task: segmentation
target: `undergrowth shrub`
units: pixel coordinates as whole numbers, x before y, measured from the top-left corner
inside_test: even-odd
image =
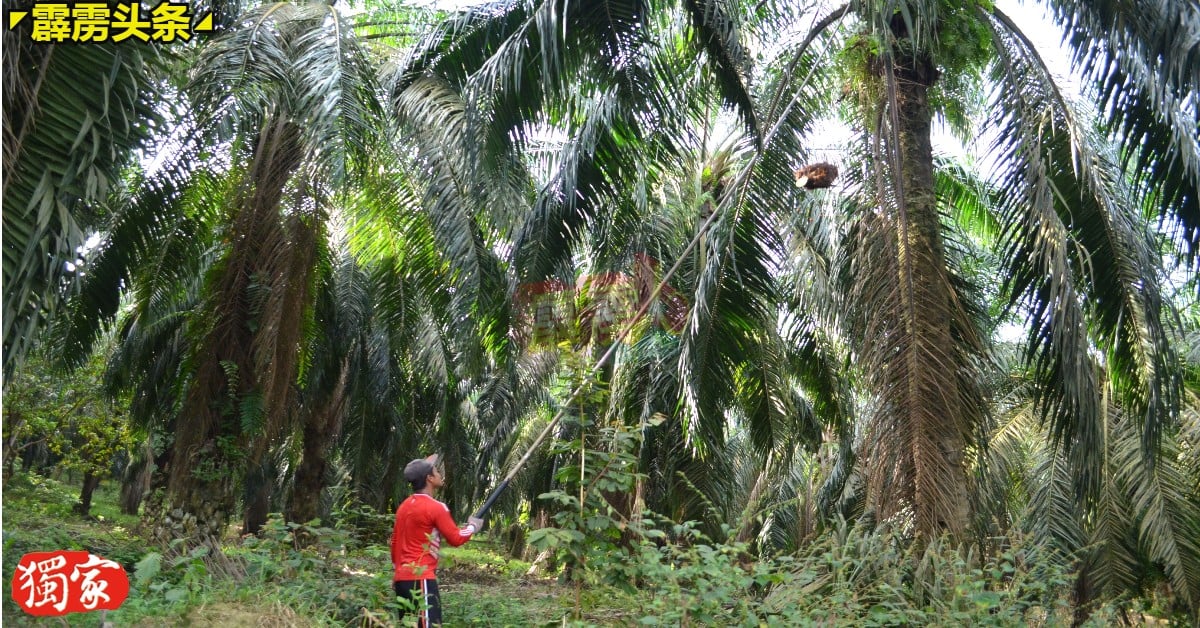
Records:
[[[641,625],[803,626],[820,625],[890,626],[901,625],[1016,626],[1071,625],[1070,574],[1028,546],[1016,545],[994,555],[981,556],[968,547],[957,547],[938,541],[923,549],[891,532],[863,530],[843,524],[793,556],[751,557],[747,544],[714,542],[696,530],[695,523],[679,524],[648,519],[640,541],[628,548],[605,547],[587,555],[586,568],[576,575],[586,582],[616,587],[628,595],[627,605]],[[1092,616],[1087,625],[1102,626],[1115,619],[1112,607],[1104,607]]]
[[[188,609],[212,599],[239,599],[256,604],[273,602],[300,616],[339,625],[369,617],[386,617],[395,610],[395,599],[391,593],[390,570],[380,571],[379,566],[390,562],[386,547],[375,545],[356,547],[349,531],[284,521],[279,515],[272,515],[256,536],[246,536],[238,546],[226,546],[222,552],[212,552],[206,545],[183,552],[148,552],[136,566],[131,583],[138,596],[132,596],[127,604],[133,614],[169,614],[186,615]]]
[[[1016,626],[1070,625],[1071,611],[1069,600],[1071,574],[1033,546],[1019,541],[997,553],[982,555],[970,546],[956,546],[938,539],[923,548],[892,531],[863,529],[841,522],[795,557],[787,580],[763,597],[763,608],[799,625],[855,623],[864,626],[913,625]],[[1104,626],[1111,617],[1110,609],[1101,609],[1089,623]]]
[[[272,596],[308,617],[323,617],[343,623],[365,616],[385,615],[394,612],[396,602],[391,587],[391,571],[379,566],[391,564],[387,546],[373,545],[360,546],[349,530],[288,522],[276,515],[272,515],[257,536],[246,537],[236,554],[246,563],[246,584],[274,591]]]
[[[498,548],[478,536],[469,544],[455,548],[446,547],[442,548],[438,568],[438,574],[460,574],[468,571],[471,579],[478,581],[497,581],[507,579],[518,579],[528,572],[531,565],[525,561],[505,557]],[[390,565],[390,556],[387,556],[388,565]]]
[[[390,538],[394,521],[394,514],[386,513],[381,513],[369,506],[363,504],[351,503],[332,510],[330,514],[330,522],[333,528],[348,532],[355,541],[361,543],[379,542]]]
[[[130,571],[145,552],[145,544],[127,528],[112,520],[105,521],[92,517],[83,517],[73,511],[78,489],[53,479],[32,473],[16,472],[4,489],[3,573],[9,583],[22,557],[29,552],[70,551],[83,550],[121,564]],[[10,595],[5,595],[2,610],[5,619],[24,617],[24,613]]]
[[[214,579],[210,564],[220,559],[214,558],[210,559],[210,548],[206,546],[198,546],[185,553],[166,557],[158,552],[149,552],[135,565],[131,585],[144,593],[149,604],[153,606],[154,598],[159,597],[169,605],[177,604],[183,606],[201,601],[206,593],[213,588]]]
[[[836,523],[822,536],[791,556],[755,556],[750,544],[713,541],[700,532],[696,522],[676,523],[645,512],[630,516],[617,511],[606,494],[632,490],[638,480],[631,458],[639,436],[621,427],[599,430],[607,449],[585,448],[582,438],[563,444],[559,451],[583,462],[564,466],[558,476],[562,488],[540,496],[555,508],[555,527],[532,531],[528,542],[537,549],[555,551],[577,591],[592,585],[606,585],[625,592],[633,619],[644,625],[712,625],[753,626],[852,625],[865,626],[926,625],[998,626],[1069,625],[1072,619],[1069,599],[1071,574],[1051,557],[1021,539],[1010,539],[1005,550],[986,553],[938,539],[923,545],[895,532]],[[1105,625],[1113,616],[1111,608],[1102,608],[1089,619],[1090,625]],[[584,623],[578,601],[575,610],[576,623]]]

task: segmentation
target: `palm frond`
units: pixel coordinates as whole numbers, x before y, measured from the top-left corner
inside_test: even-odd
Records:
[[[710,59],[710,64],[727,104],[737,109],[745,124],[749,134],[757,144],[762,144],[756,110],[748,80],[750,58],[740,38],[741,29],[737,21],[736,7],[724,0],[685,0],[684,5],[691,18],[697,44],[705,50]]]
[[[488,5],[462,14],[431,35],[407,61],[400,89],[424,73],[436,73],[465,95],[469,129],[482,124],[479,158],[471,160],[497,172],[518,161],[516,150],[535,146],[548,129],[562,130],[568,138],[529,216],[513,227],[517,265],[522,277],[540,281],[563,270],[571,248],[594,220],[602,225],[606,200],[618,197],[626,182],[637,180],[638,171],[628,146],[639,138],[654,138],[673,117],[665,114],[682,61],[670,47],[656,42],[657,30],[671,26],[653,18],[648,2],[637,0],[609,0],[594,3],[534,2]],[[722,52],[709,63],[734,63],[739,56],[732,12],[696,14],[708,42]],[[749,102],[744,85],[738,80],[741,96],[725,94],[738,102]],[[718,68],[718,76],[733,75]]]
[[[1200,243],[1200,69],[1200,9],[1194,3],[1182,2],[1124,4],[1110,1],[1081,4],[1057,1],[1051,2],[1054,18],[1065,32],[1065,40],[1073,52],[1073,63],[1096,88],[1107,129],[1114,141],[1127,148],[1121,155],[1121,166],[1137,188],[1147,191],[1153,212],[1159,220],[1176,226],[1194,264]]]
[[[535,408],[548,402],[547,389],[558,364],[557,353],[552,351],[522,353],[513,360],[503,362],[492,372],[486,374],[478,385],[476,395],[477,419],[482,434],[477,452],[475,476],[480,482],[477,491],[487,484],[483,479],[494,480],[501,477],[500,466],[512,453],[513,437],[519,428],[520,420],[525,417]]]
[[[1029,44],[1004,15],[996,14],[995,29],[1003,76],[999,94],[1010,114],[1002,124],[996,150],[1003,151],[1008,168],[1003,184],[1006,259],[1019,262],[1008,269],[1005,287],[1012,305],[1025,299],[1033,331],[1027,355],[1035,357],[1045,385],[1040,401],[1057,443],[1095,453],[1099,434],[1094,424],[1098,409],[1093,370],[1086,366],[1089,337],[1108,353],[1110,361],[1119,367],[1112,378],[1125,407],[1140,419],[1147,458],[1153,461],[1159,436],[1177,413],[1180,383],[1169,367],[1174,361],[1164,321],[1172,318],[1158,288],[1158,249],[1139,213],[1130,210],[1129,193],[1099,140],[1087,132]],[[1081,497],[1096,494],[1100,472],[1095,464],[1081,477]],[[1085,311],[1080,300],[1085,298],[1093,305]]]
[[[66,314],[54,324],[55,351],[63,362],[74,365],[88,354],[103,325],[113,320],[124,292],[135,287],[158,286],[180,278],[189,265],[164,263],[168,259],[186,260],[199,258],[211,241],[206,231],[212,229],[215,217],[210,200],[222,198],[229,179],[195,166],[200,157],[195,146],[184,145],[175,150],[162,166],[137,175],[123,185],[108,200],[105,220],[99,226],[99,243],[81,258],[79,291],[68,300]]]
[[[429,217],[441,251],[451,264],[451,274],[455,289],[453,303],[457,321],[477,321],[474,329],[465,328],[460,331],[467,336],[480,335],[488,346],[495,347],[503,342],[508,317],[506,296],[512,292],[509,279],[492,249],[485,230],[490,202],[512,197],[516,194],[505,194],[503,182],[481,176],[484,171],[470,162],[474,144],[461,96],[442,80],[422,77],[393,95],[398,121],[407,132],[404,143],[415,147],[413,170],[421,173],[424,198],[421,212]],[[467,357],[468,362],[478,363],[481,357]],[[477,344],[464,342],[464,348]]]
[[[1054,0],[1050,2],[1056,21],[1066,33],[1066,41],[1073,51],[1073,63],[1096,87],[1109,131],[1130,149],[1122,157],[1122,165],[1134,173],[1135,184],[1153,192],[1160,218],[1176,220],[1194,260],[1196,253],[1200,199],[1200,149],[1198,145],[1200,121],[1200,70],[1200,8],[1188,2],[1137,2],[1128,6],[1109,1],[1093,2],[1084,6]]]
[[[1173,591],[1193,612],[1200,607],[1200,508],[1189,488],[1189,479],[1180,467],[1179,451],[1173,438],[1164,438],[1160,463],[1152,465],[1146,464],[1139,431],[1133,418],[1121,415],[1115,423],[1113,443],[1112,477],[1123,489],[1129,500],[1130,514],[1135,522],[1138,542],[1151,561],[1162,565]]]
[[[738,184],[750,177],[751,169],[744,169],[725,184],[716,179],[691,201],[699,205],[709,204],[715,214],[701,236],[706,241],[700,253],[690,300],[692,305],[684,330],[680,354],[680,364],[688,443],[702,455],[705,444],[723,442],[724,422],[723,410],[731,400],[720,398],[729,391],[716,382],[734,382],[738,365],[751,362],[762,339],[757,329],[773,320],[767,304],[773,302],[776,288],[772,275],[775,269],[773,252],[781,247],[777,234],[770,228],[771,218],[766,208],[747,203],[737,196]]]
[[[1137,420],[1125,412],[1116,401],[1108,380],[1098,425],[1102,450],[1094,454],[1102,467],[1097,494],[1084,502],[1077,497],[1076,475],[1093,472],[1080,464],[1091,464],[1054,446],[1031,403],[1036,399],[1035,380],[1015,374],[1023,384],[1014,388],[1005,404],[1011,408],[1001,428],[993,434],[990,453],[989,485],[1025,492],[1030,500],[1019,526],[1034,533],[1036,540],[1059,558],[1076,562],[1075,603],[1085,615],[1093,602],[1102,596],[1138,592],[1153,584],[1155,571],[1163,574],[1182,603],[1193,610],[1198,559],[1195,529],[1200,512],[1190,486],[1176,431],[1163,436],[1163,456],[1157,465],[1146,464]]]
[[[1031,334],[1027,346],[1027,359],[1034,360],[1041,385],[1040,411],[1050,422],[1052,439],[1063,446],[1095,452],[1102,451],[1095,422],[1099,414],[1099,388],[1088,354],[1085,316],[1077,288],[1074,252],[1066,223],[1058,213],[1044,135],[1052,133],[1052,119],[1033,113],[1045,110],[1023,106],[1027,95],[1010,88],[997,91],[1001,98],[1018,99],[1004,107],[1011,113],[1001,126],[997,147],[1010,161],[998,189],[1007,192],[1001,201],[1000,218],[1004,230],[1002,259],[1020,260],[1021,264],[1008,271],[1005,288],[1012,305],[1024,300]],[[1019,76],[1015,61],[1002,41],[996,44],[1002,63],[1011,66],[998,79]],[[1095,494],[1099,474],[1090,472],[1088,493]],[[1053,83],[1037,82],[1037,89],[1054,90]]]
[[[27,24],[5,32],[4,142],[3,216],[4,246],[4,369],[6,374],[19,362],[35,336],[53,316],[77,279],[65,267],[77,259],[77,250],[101,216],[100,207],[134,154],[159,128],[164,120],[154,104],[166,60],[157,48],[101,44],[84,46],[36,44],[30,38]]]

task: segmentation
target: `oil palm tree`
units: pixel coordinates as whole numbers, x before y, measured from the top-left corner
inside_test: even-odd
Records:
[[[356,258],[392,260],[395,273],[380,275],[379,281],[409,282],[413,292],[394,307],[418,312],[418,304],[451,293],[431,228],[448,220],[421,208],[422,195],[436,199],[411,173],[432,170],[452,179],[454,165],[413,132],[420,124],[394,125],[377,98],[375,61],[346,20],[327,5],[265,4],[235,19],[228,32],[199,49],[183,94],[197,113],[182,118],[179,141],[167,144],[164,166],[133,182],[134,197],[113,199],[114,214],[97,253],[89,259],[86,286],[63,326],[64,347],[87,347],[103,321],[113,318],[122,289],[133,286],[139,321],[158,328],[186,319],[184,338],[165,353],[131,352],[175,368],[169,397],[172,435],[171,500],[189,523],[198,512],[201,537],[232,510],[240,470],[278,445],[277,437],[294,427],[305,434],[298,484],[302,494],[293,496],[292,514],[309,518],[323,481],[320,471],[347,407],[344,396],[374,390],[356,382],[377,364],[361,361],[343,377],[325,362],[353,356],[355,322],[327,307],[316,322],[317,289],[327,290],[330,259],[353,265],[346,250]],[[154,317],[155,308],[172,307],[181,285],[199,312],[161,322]],[[457,363],[446,356],[470,352],[470,342],[444,349],[440,372],[448,378],[433,384],[433,391],[451,390]],[[432,340],[443,340],[464,329],[459,322],[434,319]],[[123,384],[143,388],[145,369],[132,365]],[[382,303],[407,291],[398,286],[369,292]],[[228,449],[229,442],[251,442],[249,462]],[[396,350],[389,359],[409,360],[406,347],[415,347],[411,337]],[[405,395],[390,395],[364,407],[379,409]],[[395,154],[409,155],[411,163],[380,164]],[[375,326],[385,334],[408,335],[389,323]],[[337,233],[328,233],[326,224],[336,214]],[[164,258],[195,262],[163,264]],[[447,311],[439,300],[431,310]],[[401,119],[407,108],[396,103]]]
[[[997,423],[991,435],[978,498],[979,507],[995,525],[990,534],[1031,533],[1039,546],[1077,570],[1073,593],[1077,621],[1087,618],[1096,599],[1118,597],[1125,594],[1140,596],[1164,580],[1171,594],[1168,602],[1179,610],[1195,612],[1200,573],[1200,501],[1195,491],[1196,397],[1186,392],[1179,425],[1165,431],[1156,465],[1145,464],[1140,433],[1133,417],[1119,405],[1110,379],[1099,364],[1094,365],[1105,392],[1099,426],[1102,431],[1101,450],[1093,454],[1101,460],[1101,488],[1094,501],[1083,503],[1076,498],[1077,461],[1064,450],[1055,447],[1046,425],[1039,421],[1035,403],[1037,386],[1028,369],[1020,366],[1017,348],[1010,345],[997,373],[1006,383],[997,387]]]
[[[1048,3],[1101,103],[1102,118],[1089,117],[1058,87],[1036,48],[1004,12],[988,3],[863,1],[829,9],[801,3],[686,3],[694,30],[671,40],[671,11],[652,12],[647,2],[487,4],[447,24],[417,56],[407,82],[433,73],[460,91],[475,121],[485,165],[534,146],[554,128],[565,136],[531,208],[508,223],[514,263],[520,278],[573,277],[568,261],[580,241],[609,227],[624,186],[637,183],[638,151],[651,148],[658,137],[688,138],[688,109],[699,104],[677,82],[687,44],[703,48],[729,101],[739,105],[754,152],[738,162],[728,195],[714,204],[708,274],[697,282],[681,366],[682,400],[699,425],[721,425],[721,413],[695,390],[727,389],[736,379],[723,370],[750,360],[736,341],[707,343],[723,308],[762,308],[778,299],[772,262],[789,257],[775,233],[784,212],[808,212],[809,222],[797,234],[810,268],[797,292],[830,284],[838,288],[805,297],[820,322],[835,323],[870,399],[857,441],[870,511],[880,520],[909,512],[919,534],[964,533],[969,523],[969,460],[982,435],[987,405],[980,385],[990,326],[955,254],[966,234],[945,218],[956,199],[939,192],[931,138],[935,118],[972,133],[961,99],[986,75],[992,90],[993,153],[1002,180],[990,219],[1004,262],[998,274],[1009,309],[1025,318],[1030,330],[1026,356],[1039,379],[1038,405],[1056,445],[1076,456],[1076,495],[1083,503],[1097,495],[1100,385],[1088,360],[1095,349],[1116,365],[1112,382],[1142,431],[1142,455],[1153,465],[1160,433],[1175,420],[1180,394],[1169,338],[1170,306],[1160,297],[1158,247],[1194,249],[1196,217],[1195,9]],[[832,107],[839,92],[861,141],[842,163],[850,165],[841,213],[831,235],[817,231],[821,215],[796,200],[790,172],[810,152],[818,111]],[[746,74],[750,58],[738,33],[772,34],[757,75]],[[673,57],[650,44],[646,34],[681,43]],[[727,288],[748,292],[715,308],[707,306]],[[723,431],[717,428],[693,438],[698,446],[722,441]],[[1172,229],[1156,233],[1148,214]],[[746,77],[759,81],[753,97]]]
[[[380,126],[374,85],[374,65],[348,22],[328,4],[269,4],[245,13],[230,30],[205,45],[190,71],[186,96],[197,110],[197,128],[228,147],[233,185],[213,201],[222,205],[224,232],[218,260],[208,272],[197,318],[192,318],[188,384],[180,406],[171,465],[170,500],[202,537],[217,534],[236,500],[234,489],[245,450],[234,443],[251,438],[250,458],[258,459],[281,430],[293,401],[302,334],[312,316],[312,282],[330,203],[365,166]]]
[[[578,276],[596,272],[630,272],[635,254],[646,254],[656,236],[644,228],[648,201],[645,192],[658,185],[661,164],[689,158],[695,134],[688,125],[720,107],[707,105],[714,95],[736,106],[751,137],[758,131],[746,83],[749,58],[738,36],[736,12],[722,2],[671,3],[610,1],[591,3],[549,2],[491,3],[462,13],[431,34],[405,61],[393,85],[396,98],[413,88],[435,82],[455,97],[455,104],[465,112],[463,132],[475,146],[470,176],[477,181],[494,181],[513,190],[480,219],[493,246],[507,251],[515,281],[526,284],[547,281],[574,285]],[[720,431],[720,405],[703,395],[701,404],[694,395],[691,409],[705,416],[689,423]],[[699,93],[694,83],[704,83],[704,98],[689,103],[671,94]],[[695,437],[688,444],[697,450],[715,439]],[[680,251],[663,251],[662,261],[669,264]],[[684,217],[686,229],[696,229],[695,214]],[[722,329],[727,333],[749,335],[734,325]],[[738,295],[728,294],[726,303],[738,304]],[[538,181],[535,190],[520,181]],[[692,359],[706,352],[691,350]],[[581,255],[592,261],[578,264]]]
[[[882,3],[860,18],[881,46],[881,54],[867,53],[864,63],[879,80],[874,102],[878,125],[875,160],[878,199],[894,208],[883,213],[894,233],[901,273],[885,298],[911,304],[907,309],[884,307],[875,298],[863,301],[880,311],[898,314],[908,333],[877,335],[868,359],[878,367],[896,365],[888,353],[923,355],[909,368],[892,369],[882,390],[913,420],[900,431],[911,439],[897,440],[914,474],[902,486],[935,493],[911,493],[919,530],[961,530],[965,522],[963,452],[981,413],[975,377],[964,377],[980,353],[961,297],[949,278],[957,274],[939,243],[945,231],[939,216],[928,135],[941,80],[953,88],[955,75],[987,60],[994,85],[995,155],[1004,173],[997,187],[1003,291],[1011,308],[1020,308],[1031,330],[1026,355],[1038,375],[1038,408],[1051,427],[1053,442],[1076,457],[1076,495],[1082,500],[1095,498],[1102,473],[1090,453],[1098,451],[1101,389],[1087,353],[1095,346],[1118,368],[1113,387],[1143,430],[1142,451],[1148,464],[1156,458],[1157,435],[1177,417],[1179,382],[1167,335],[1171,318],[1160,293],[1158,249],[1142,210],[1165,221],[1190,221],[1187,196],[1168,193],[1120,164],[1131,165],[1111,148],[1127,125],[1135,122],[1174,137],[1195,132],[1175,125],[1149,122],[1164,114],[1135,97],[1158,82],[1145,74],[1125,83],[1099,85],[1117,116],[1092,132],[1089,121],[1058,88],[1038,53],[1006,14],[991,6],[953,10],[938,3],[893,7]],[[1058,20],[1078,26],[1096,18],[1091,30],[1074,29],[1072,43],[1086,66],[1104,57],[1120,66],[1114,43],[1149,54],[1147,34],[1118,26],[1116,15],[1079,7],[1057,13]],[[979,43],[978,58],[945,52],[958,38]],[[1194,141],[1161,156],[1185,164],[1196,159]],[[1142,24],[1150,30],[1175,28],[1165,19]],[[1142,206],[1134,200],[1142,193],[1156,199]],[[905,247],[917,257],[908,263]]]
[[[769,167],[789,153],[802,156],[813,142],[815,108],[837,104],[806,92],[816,84],[840,98],[859,139],[841,163],[849,173],[833,232],[821,230],[822,216],[810,213],[807,227],[797,231],[805,264],[797,288],[849,346],[861,384],[871,400],[859,431],[858,462],[865,474],[869,510],[880,519],[907,512],[922,535],[964,531],[969,521],[967,460],[978,443],[987,410],[979,376],[988,354],[988,321],[959,264],[966,232],[949,219],[960,200],[937,186],[939,170],[930,145],[935,117],[963,128],[960,98],[988,67],[994,89],[995,155],[1003,179],[986,219],[1003,262],[998,277],[1010,310],[1027,317],[1031,332],[1026,356],[1039,376],[1039,406],[1057,444],[1078,456],[1077,492],[1081,501],[1096,492],[1095,442],[1100,390],[1086,356],[1094,347],[1123,366],[1113,385],[1135,410],[1147,460],[1154,460],[1158,432],[1174,421],[1180,391],[1168,338],[1171,315],[1159,292],[1160,265],[1154,231],[1141,212],[1172,224],[1188,225],[1193,195],[1179,191],[1179,180],[1194,182],[1195,125],[1180,117],[1194,114],[1188,72],[1176,72],[1163,100],[1134,97],[1158,92],[1158,69],[1128,81],[1098,74],[1110,119],[1091,122],[1056,85],[1036,50],[1003,11],[991,6],[925,2],[854,2],[822,13],[790,3],[770,3],[769,32],[797,33],[765,57],[758,120],[766,130],[761,151],[748,165],[746,195],[767,208],[790,196],[787,169]],[[1146,16],[1127,29],[1110,7],[1095,10],[1062,6],[1056,18],[1069,26],[1082,66],[1128,66],[1134,74],[1152,67],[1117,56],[1113,49],[1152,50],[1175,67],[1190,67],[1150,43],[1176,28],[1170,20]],[[1162,137],[1174,175],[1170,183],[1141,175],[1135,148],[1119,153],[1112,146],[1136,123],[1138,132]],[[842,82],[841,89],[818,78],[831,67]]]
[[[449,465],[464,470],[473,453],[478,431],[462,428],[461,375],[456,361],[465,335],[452,319],[445,263],[437,253],[427,223],[399,239],[392,253],[361,263],[345,258],[336,266],[330,292],[318,303],[326,329],[321,331],[322,345],[310,350],[314,363],[309,373],[325,372],[326,386],[341,389],[333,396],[313,396],[325,405],[340,396],[343,415],[332,422],[307,420],[304,424],[304,458],[299,467],[289,516],[301,520],[304,502],[311,500],[313,508],[324,482],[315,469],[307,471],[308,485],[301,481],[311,457],[325,447],[325,460],[339,460],[350,473],[350,486],[360,503],[386,513],[398,502],[405,484],[399,475],[404,463],[422,451],[444,451]],[[448,486],[444,499],[458,507],[464,507],[471,474],[462,472],[461,480]],[[423,245],[433,256],[426,258],[419,252]]]

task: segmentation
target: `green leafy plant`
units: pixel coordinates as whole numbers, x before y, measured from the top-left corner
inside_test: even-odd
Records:
[[[551,449],[552,454],[561,455],[571,462],[562,466],[555,476],[562,488],[542,494],[539,498],[554,505],[556,527],[535,530],[528,536],[528,544],[540,550],[550,548],[557,549],[561,556],[582,563],[589,552],[599,548],[598,541],[605,548],[616,547],[629,523],[629,513],[622,513],[613,505],[634,490],[637,481],[645,476],[637,472],[637,459],[634,453],[641,437],[640,432],[621,426],[601,428],[596,434],[588,435],[586,420],[568,423],[568,428],[578,430],[579,437],[557,443]]]
[[[26,449],[42,447],[45,455],[33,464],[43,472],[54,469],[84,475],[84,485],[74,509],[85,516],[90,514],[92,497],[101,480],[109,475],[116,457],[132,448],[135,438],[125,417],[123,400],[113,400],[104,394],[102,383],[103,357],[98,353],[66,377],[40,356],[30,357],[21,373],[5,388],[4,431],[4,458],[6,478],[15,471],[15,463]]]
[[[381,613],[395,613],[395,600],[391,590],[391,571],[379,568],[390,563],[386,547],[368,546],[356,554],[350,554],[356,545],[350,530],[318,526],[315,522],[303,523],[287,522],[277,514],[272,514],[257,536],[247,536],[240,547],[230,552],[245,563],[246,584],[276,590],[276,597],[294,609],[304,609],[305,614],[332,618],[344,622],[358,618],[366,609]]]

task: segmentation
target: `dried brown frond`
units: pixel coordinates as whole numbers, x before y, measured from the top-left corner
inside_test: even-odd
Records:
[[[295,304],[297,294],[267,295],[268,307],[262,310],[252,297],[254,284],[266,278],[266,285],[271,288],[272,269],[287,268],[292,259],[287,258],[289,234],[279,217],[280,202],[290,177],[300,163],[299,128],[281,117],[268,121],[259,135],[243,190],[234,200],[230,250],[218,269],[216,284],[205,306],[212,316],[200,318],[213,321],[204,333],[195,354],[195,376],[183,403],[169,485],[175,504],[183,506],[210,501],[217,505],[232,499],[233,481],[228,459],[232,452],[221,451],[233,445],[243,446],[243,402],[250,393],[271,394],[271,403],[279,402],[279,374],[267,391],[261,389],[258,366],[274,361],[258,359],[254,353],[264,345],[255,338],[264,335],[264,329],[298,339],[299,317],[295,309],[283,316],[284,304]],[[195,471],[200,460],[218,469],[203,469],[212,479],[200,482]],[[271,365],[278,372],[293,370],[296,356]],[[311,264],[290,267],[308,274]],[[255,323],[256,315],[261,313],[265,319]],[[307,275],[302,282],[307,292]]]

